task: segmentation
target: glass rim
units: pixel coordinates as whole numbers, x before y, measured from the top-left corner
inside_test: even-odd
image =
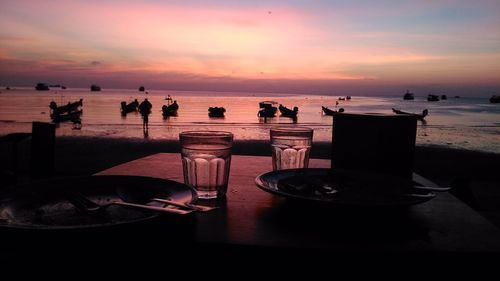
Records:
[[[225,131],[205,130],[193,130],[191,131],[184,131],[179,133],[179,137],[201,137],[199,138],[208,137],[212,138],[215,137],[229,137],[233,138],[234,136],[232,132]]]
[[[315,131],[313,129],[313,128],[303,126],[299,126],[289,127],[279,126],[281,127],[274,127],[270,128],[270,131],[277,132],[285,132],[298,133],[302,132],[307,133]]]

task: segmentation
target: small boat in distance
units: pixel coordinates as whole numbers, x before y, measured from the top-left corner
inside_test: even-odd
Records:
[[[441,100],[447,100],[447,95],[443,94],[442,96],[441,94]]]
[[[403,99],[406,100],[414,100],[414,94],[410,92],[407,90],[408,91],[404,94]]]
[[[54,101],[51,101],[49,105],[49,107],[51,110],[53,114],[58,114],[69,113],[73,111],[77,111],[79,108],[83,106],[83,99],[79,99],[81,100],[72,103],[70,102],[69,101],[67,105],[59,106],[56,105],[58,104]]]
[[[494,96],[490,97],[489,101],[491,102],[489,103],[500,103],[500,95],[492,95]]]
[[[135,100],[129,103],[128,104],[124,101],[121,102],[121,115],[126,117],[127,113],[133,112],[137,112],[139,104],[138,100],[136,98]]]
[[[76,124],[80,124],[80,128],[81,126],[81,115],[83,111],[81,110],[77,110],[72,112],[58,115],[53,115],[52,118],[53,122],[57,123],[67,121],[71,121]]]
[[[217,117],[219,118],[224,117],[224,114],[226,111],[224,107],[209,107],[208,112],[209,117]]]
[[[330,116],[334,116],[335,114],[344,112],[344,109],[342,108],[341,107],[338,111],[330,109],[327,107],[322,106],[322,110],[324,114]]]
[[[429,94],[427,98],[428,101],[439,101],[439,96],[437,95]]]
[[[145,87],[144,86],[140,86],[138,90],[142,92],[144,92],[145,91]]]
[[[35,87],[36,90],[41,91],[45,91],[49,90],[49,85],[45,83],[37,83],[37,85]]]
[[[162,108],[162,115],[165,117],[173,116],[177,116],[177,112],[179,108],[179,105],[178,105],[176,100],[172,100],[171,96],[169,94],[167,98],[166,97],[167,103],[167,105],[163,105]]]
[[[95,84],[92,84],[90,88],[91,91],[101,91],[101,87]]]
[[[418,120],[425,121],[424,119],[428,114],[428,109],[424,109],[422,112],[422,114],[411,113],[402,111],[394,108],[392,108],[392,111],[397,114],[409,115],[417,117]]]
[[[259,103],[259,106],[260,108],[258,112],[258,117],[275,117],[276,113],[278,109],[275,105],[278,104],[277,102],[273,101],[263,101]]]
[[[290,109],[286,107],[281,104],[280,104],[278,108],[281,113],[282,116],[293,118],[296,118],[298,113],[298,107],[294,107],[293,110]]]
[[[81,115],[83,111],[81,108],[83,105],[83,99],[79,99],[81,100],[71,103],[69,101],[67,105],[61,106],[57,106],[56,101],[51,101],[49,105],[51,112],[50,116],[54,122],[60,122],[70,120],[74,121],[79,120]]]

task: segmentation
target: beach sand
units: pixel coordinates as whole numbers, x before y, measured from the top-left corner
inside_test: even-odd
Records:
[[[500,154],[451,149],[443,147],[417,146],[415,153],[415,162],[414,171],[442,186],[452,186],[454,194],[500,227],[500,176],[498,172],[500,165]],[[105,169],[136,159],[160,152],[180,152],[179,142],[175,140],[155,140],[132,138],[125,138],[117,139],[93,137],[58,137],[56,141],[55,156],[55,170],[56,176],[63,176],[90,175]],[[236,141],[232,151],[235,155],[258,155],[271,156],[271,151],[268,141]],[[21,173],[27,174],[29,163],[29,140],[24,140],[17,145],[18,155],[18,166]],[[312,158],[330,159],[331,155],[330,143],[326,142],[314,143],[311,153]],[[0,152],[2,156],[0,166],[3,170],[9,166],[13,148],[12,143],[0,143]]]

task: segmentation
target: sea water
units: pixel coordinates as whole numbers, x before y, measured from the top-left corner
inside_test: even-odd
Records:
[[[415,100],[409,101],[402,100],[403,94],[394,96],[360,96],[352,95],[352,100],[338,101],[338,95],[326,96],[299,94],[220,92],[202,92],[155,90],[148,90],[148,94],[135,90],[109,89],[103,88],[102,92],[92,92],[88,89],[57,89],[49,91],[37,91],[32,88],[18,88],[10,86],[11,90],[0,89],[0,135],[17,132],[30,132],[32,121],[50,122],[49,102],[54,101],[61,105],[83,99],[83,113],[81,117],[81,128],[75,130],[71,122],[60,123],[56,131],[57,136],[139,139],[164,139],[177,140],[180,132],[188,130],[220,130],[233,132],[235,141],[248,140],[268,140],[270,127],[292,125],[306,126],[314,129],[314,142],[331,142],[333,117],[322,115],[321,105],[334,109],[344,108],[346,112],[359,113],[376,113],[393,114],[392,107],[405,111],[419,113],[426,108],[430,111],[425,123],[418,121],[416,145],[442,146],[453,148],[500,153],[500,104],[493,104],[488,101],[490,96],[450,98],[436,102],[428,102],[424,93],[415,95]],[[149,133],[144,135],[140,113],[130,113],[122,117],[120,111],[120,101],[130,102],[137,98],[140,102],[146,98],[154,105],[149,120]],[[290,108],[296,106],[300,109],[296,120],[278,115],[273,118],[259,118],[257,114],[259,107],[259,101],[273,100]],[[169,95],[179,103],[178,116],[163,118],[161,108],[166,102],[165,98]],[[226,111],[225,118],[209,118],[207,108],[215,106],[224,107]]]

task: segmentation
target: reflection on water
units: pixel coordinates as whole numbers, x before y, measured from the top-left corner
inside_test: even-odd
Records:
[[[331,133],[332,117],[323,115],[321,111],[321,105],[335,109],[338,96],[325,96],[288,95],[256,93],[226,93],[170,91],[149,91],[149,94],[135,90],[107,90],[100,92],[91,92],[87,89],[71,89],[45,92],[40,92],[30,89],[16,89],[2,92],[0,96],[0,134],[31,131],[31,121],[50,121],[49,103],[53,100],[59,104],[63,104],[83,98],[84,102],[81,128],[74,131],[72,122],[59,124],[57,135],[76,136],[91,136],[121,138],[178,139],[179,132],[187,130],[208,129],[232,131],[236,140],[269,140],[269,128],[279,125],[297,125],[315,128],[314,141],[331,141]],[[338,107],[344,108],[347,112],[392,114],[392,108],[396,108],[409,112],[419,113],[425,108],[429,109],[426,126],[419,121],[417,136],[417,144],[430,145],[439,145],[500,153],[500,105],[490,104],[487,98],[449,98],[448,100],[431,103],[426,101],[426,96],[418,97],[412,101],[405,101],[400,97],[361,97],[353,96],[351,100],[339,101]],[[274,119],[258,117],[259,101],[274,100],[280,103],[300,108],[297,119],[281,116],[279,111]],[[147,97],[153,105],[149,121],[149,131],[143,132],[141,114],[134,112],[121,116],[120,111],[122,101],[129,103],[135,99],[142,100]],[[164,118],[161,109],[168,94],[179,103],[178,115]],[[226,109],[225,118],[210,118],[207,113],[209,108],[215,104]]]

